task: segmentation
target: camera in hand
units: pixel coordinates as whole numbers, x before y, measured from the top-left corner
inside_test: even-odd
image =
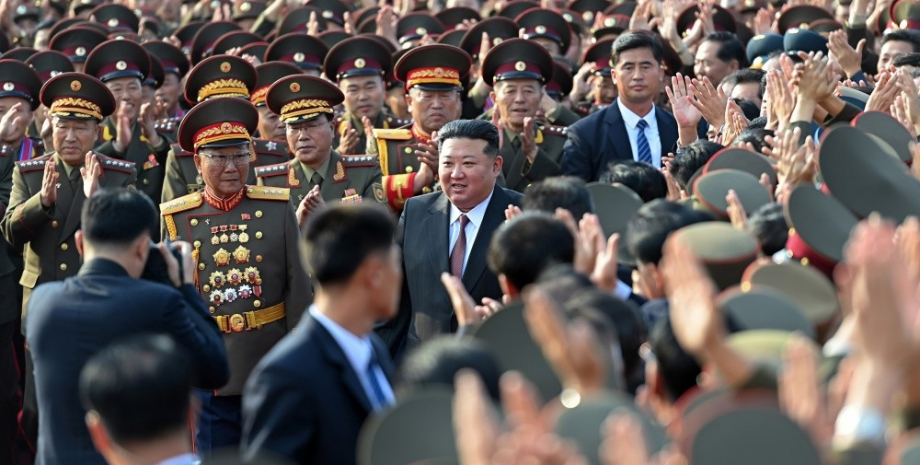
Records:
[[[171,286],[174,285],[169,276],[167,265],[163,256],[156,243],[151,243],[151,248],[141,278],[147,280],[157,282]],[[178,262],[179,268],[179,277],[183,276],[181,252],[167,241],[166,245]]]

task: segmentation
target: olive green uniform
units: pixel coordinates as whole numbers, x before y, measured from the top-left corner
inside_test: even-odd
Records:
[[[347,129],[347,125],[350,121],[352,127],[357,133],[359,139],[356,145],[354,154],[343,154],[346,155],[358,155],[367,153],[367,146],[368,142],[361,119],[354,116],[347,112],[335,116],[333,121],[335,132],[333,147],[338,147],[342,136]],[[400,119],[386,114],[386,110],[383,110],[373,122],[374,129],[389,129],[398,128],[406,125],[411,124],[411,120]]]
[[[102,124],[102,134],[101,143],[94,149],[104,155],[133,163],[137,172],[137,189],[145,194],[156,204],[160,197],[163,186],[166,159],[170,141],[164,133],[159,133],[161,140],[160,146],[155,147],[149,144],[147,140],[141,133],[140,124],[135,124],[133,129],[132,138],[125,152],[119,152],[113,144],[117,135],[115,124],[112,118],[106,118]]]
[[[366,198],[381,202],[386,201],[381,182],[381,170],[375,155],[343,156],[332,150],[330,156],[317,173],[321,176],[320,191],[325,202],[341,201],[346,202],[352,201],[356,202]],[[315,185],[311,180],[313,171],[295,159],[281,164],[255,168],[259,185],[289,188],[292,203],[298,204]]]
[[[499,154],[503,159],[503,172],[507,187],[523,193],[529,184],[546,178],[559,175],[561,159],[566,138],[567,128],[556,126],[537,128],[536,141],[538,152],[533,164],[529,162],[521,147],[520,136],[506,129],[504,134],[503,141]]]

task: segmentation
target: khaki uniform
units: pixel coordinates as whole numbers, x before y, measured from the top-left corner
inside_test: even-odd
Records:
[[[141,133],[140,124],[134,124],[132,139],[125,153],[116,152],[114,141],[117,135],[115,123],[111,118],[106,118],[102,124],[102,139],[95,149],[101,154],[134,163],[137,173],[137,189],[147,195],[156,205],[160,197],[163,186],[166,159],[170,141],[165,133],[159,133],[162,141],[160,146],[156,147],[150,145]]]
[[[335,116],[334,121],[335,135],[333,145],[334,149],[338,147],[342,134],[347,130],[347,123],[351,122],[351,127],[357,131],[359,138],[354,154],[342,154],[345,155],[358,155],[367,153],[367,146],[368,142],[364,131],[364,127],[360,119],[353,116],[349,113],[344,113]],[[373,123],[375,129],[390,129],[397,128],[411,124],[412,120],[407,120],[396,118],[390,115],[385,114],[386,110],[381,112]]]
[[[172,240],[184,240],[193,244],[193,254],[197,269],[195,284],[221,329],[226,333],[225,342],[231,370],[230,382],[218,391],[217,395],[240,395],[245,382],[256,363],[283,337],[296,326],[313,297],[309,279],[300,261],[298,227],[287,189],[246,186],[236,197],[221,201],[204,192],[188,194],[160,205],[162,220],[161,234]]]
[[[72,186],[62,160],[53,153],[28,161],[18,162],[13,172],[13,186],[9,204],[6,209],[0,228],[9,243],[18,248],[25,245],[25,270],[20,281],[26,295],[36,286],[43,283],[62,280],[76,274],[82,263],[75,244],[74,234],[80,227],[82,206],[85,200],[82,181],[79,177],[79,167],[74,168],[78,178]],[[127,161],[100,156],[104,174],[100,179],[100,188],[134,187],[137,177],[134,165]],[[59,177],[56,202],[49,209],[42,206],[40,196],[45,163],[54,159]],[[23,305],[28,300],[24,296]]]
[[[388,204],[394,211],[401,211],[406,201],[414,195],[414,173],[418,172],[421,164],[415,154],[416,149],[420,143],[427,143],[431,141],[416,133],[411,125],[397,129],[378,129],[374,130],[376,149],[383,175],[382,183]],[[432,188],[426,186],[421,193],[432,193]]]
[[[167,157],[164,187],[160,199],[164,203],[185,195],[200,191],[204,188],[204,184],[196,168],[193,153],[182,150],[179,144],[172,144]],[[256,152],[255,160],[251,159],[249,175],[247,183],[256,184],[255,167],[273,165],[284,162],[290,159],[285,141],[258,139],[252,139]]]
[[[503,158],[503,172],[507,187],[523,193],[529,184],[560,174],[560,164],[566,138],[567,127],[550,126],[536,129],[536,141],[538,148],[537,156],[532,164],[528,161],[526,156],[521,149],[520,136],[505,129],[503,143],[498,154]]]
[[[360,201],[365,197],[381,203],[386,200],[381,181],[381,171],[376,156],[371,155],[351,156],[342,156],[333,150],[320,172],[322,179],[320,191],[324,200],[328,202],[343,201]],[[296,206],[314,186],[307,173],[308,168],[295,159],[281,164],[255,168],[259,185],[286,188],[290,189],[291,200]]]

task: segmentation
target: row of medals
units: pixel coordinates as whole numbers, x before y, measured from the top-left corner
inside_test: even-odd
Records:
[[[262,282],[259,271],[254,265],[244,269],[234,268],[225,273],[217,270],[209,276],[209,286],[205,286],[204,292],[210,291],[209,298],[210,303],[216,306],[234,301],[239,298],[248,299],[261,296],[261,286]],[[247,243],[250,239],[247,231],[248,225],[224,225],[211,227],[211,245],[217,245],[231,243]],[[230,265],[231,258],[235,260],[236,264],[244,264],[249,262],[250,250],[241,244],[232,253],[222,247],[212,256],[218,267]],[[260,306],[257,300],[255,306]]]

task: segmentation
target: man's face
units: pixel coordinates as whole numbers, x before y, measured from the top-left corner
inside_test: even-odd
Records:
[[[289,149],[300,162],[312,168],[317,168],[331,155],[333,136],[333,130],[332,125],[325,115],[321,115],[308,121],[286,125],[286,137]]]
[[[460,138],[453,138],[445,140],[441,145],[439,156],[439,181],[443,192],[458,209],[465,212],[470,210],[485,200],[493,191],[497,178],[501,171],[502,163],[501,157],[497,156],[493,159],[484,153],[488,142],[483,140]]]
[[[97,136],[98,123],[92,119],[67,119],[52,117],[52,140],[55,151],[60,155],[64,162],[71,166],[81,166],[85,160],[85,154],[93,149]]]
[[[617,89],[614,85],[611,77],[598,74],[592,77],[592,97],[594,102],[598,104],[607,105],[613,103],[617,96]]]
[[[157,89],[155,94],[158,101],[162,102],[169,113],[161,116],[166,117],[172,117],[177,107],[181,90],[179,77],[174,74],[169,73],[166,74],[163,82],[159,89]]]
[[[438,130],[448,122],[455,120],[460,117],[461,105],[460,93],[456,90],[446,91],[433,91],[423,90],[413,87],[405,98],[413,120],[418,123],[424,131],[430,133]]]
[[[383,81],[380,76],[356,76],[347,78],[340,79],[340,88],[345,95],[344,106],[349,113],[358,118],[366,116],[372,121],[376,119],[382,110],[385,98],[385,91]]]
[[[760,96],[759,98],[760,84],[747,82],[736,84],[730,93],[730,97],[734,98],[750,100],[760,107],[762,103]]]
[[[282,140],[286,139],[286,131],[284,123],[280,122],[280,117],[271,111],[264,105],[257,107],[259,118],[258,128],[261,138],[265,139]]]
[[[712,82],[714,86],[718,86],[725,77],[732,72],[738,69],[738,63],[733,60],[729,62],[725,62],[718,58],[717,54],[720,47],[720,43],[715,41],[705,41],[698,47],[695,58],[694,70],[697,78],[707,77]]]
[[[885,69],[892,64],[895,59],[902,55],[914,53],[912,44],[908,42],[891,40],[885,43],[881,48],[877,65],[879,71]]]
[[[155,91],[156,91],[155,87],[147,85],[142,85],[142,105],[148,103],[154,106],[156,102],[155,99]]]
[[[0,118],[7,114],[9,110],[19,102],[21,108],[8,120],[12,122],[17,117],[21,118],[22,124],[15,128],[14,132],[11,136],[10,141],[18,141],[24,137],[27,128],[32,118],[32,113],[30,103],[24,99],[16,97],[0,97]]]
[[[35,37],[33,43],[33,47],[40,51],[44,51],[48,49],[48,45],[50,40],[50,28],[45,28],[35,32]]]
[[[204,148],[199,150],[194,157],[195,164],[205,184],[219,197],[226,198],[238,193],[243,187],[248,177],[250,153],[249,145],[234,146],[217,148]]]
[[[622,97],[627,101],[633,103],[644,103],[653,102],[658,96],[664,72],[650,48],[638,48],[624,51],[619,54],[618,60],[612,74],[617,90],[618,96]]]
[[[130,77],[109,80],[106,85],[114,96],[117,104],[116,115],[121,111],[126,111],[127,117],[133,121],[138,117],[140,109],[144,96],[141,83],[138,78]]]
[[[530,40],[540,45],[549,52],[551,56],[557,56],[561,55],[560,45],[554,40],[548,38],[540,37],[530,39]]]
[[[502,121],[509,129],[519,132],[523,130],[524,118],[535,116],[541,102],[543,91],[542,85],[538,81],[531,79],[510,79],[496,83],[491,96],[499,112]]]

